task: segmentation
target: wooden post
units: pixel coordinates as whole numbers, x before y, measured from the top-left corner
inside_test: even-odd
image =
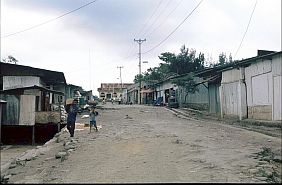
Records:
[[[32,145],[35,145],[35,125],[33,125],[32,128]]]
[[[7,102],[3,100],[0,100],[0,145],[2,145],[2,134],[1,136],[2,130],[1,131],[2,127],[1,129],[2,124],[2,120],[1,122],[2,117],[1,119],[2,111],[2,106],[5,106],[3,105],[7,103]]]
[[[59,101],[58,100],[59,104],[59,118],[60,120],[58,124],[58,132],[60,132],[61,116],[61,106],[62,96],[59,95],[58,97]]]

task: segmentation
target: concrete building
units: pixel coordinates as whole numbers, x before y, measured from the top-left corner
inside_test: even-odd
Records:
[[[106,101],[110,101],[111,99],[118,100],[118,98],[124,99],[123,98],[123,89],[125,89],[129,86],[133,84],[134,83],[122,83],[124,84],[118,83],[101,83],[101,87],[97,89],[99,93],[99,98],[100,100],[105,99]]]
[[[129,85],[127,88],[127,102],[130,103],[134,104],[138,104],[138,96],[139,88],[139,84],[136,83],[136,84]]]

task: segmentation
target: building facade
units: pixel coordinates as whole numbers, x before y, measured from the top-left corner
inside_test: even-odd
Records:
[[[101,87],[97,89],[99,93],[99,100],[101,100],[105,99],[106,101],[110,101],[111,99],[116,100],[120,99],[118,98],[124,99],[123,96],[123,89],[128,89],[126,88],[134,83],[122,83],[124,84],[118,83],[101,83]]]

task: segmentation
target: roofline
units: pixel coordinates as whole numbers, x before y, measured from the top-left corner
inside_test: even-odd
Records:
[[[51,89],[47,89],[47,88],[35,85],[33,86],[24,87],[11,89],[4,90],[0,90],[0,94],[6,94],[10,92],[14,92],[19,90],[21,91],[31,89],[38,89],[42,91],[50,92],[55,94],[64,95],[64,92],[52,90]]]
[[[257,56],[241,60],[230,63],[225,66],[219,66],[211,68],[209,67],[205,69],[203,69],[196,71],[183,74],[175,76],[171,76],[166,79],[160,81],[155,83],[157,85],[175,78],[179,78],[180,77],[185,76],[191,73],[194,73],[195,75],[196,76],[207,73],[208,72],[215,71],[215,72],[219,71],[223,71],[228,70],[231,68],[232,69],[236,67],[248,64],[259,59],[261,59],[276,55],[281,54],[282,52],[282,51],[278,51],[280,52],[274,52],[269,54]]]
[[[41,71],[47,73],[45,72],[50,73],[56,73],[62,75],[62,77],[63,77],[61,82],[57,83],[60,84],[66,84],[66,79],[64,73],[60,71],[54,71],[45,69],[37,68],[29,66],[14,64],[7,63],[3,62],[0,62],[1,65],[12,66],[21,67],[35,71]],[[4,75],[7,76],[21,76],[19,75]],[[32,75],[30,76],[36,76],[41,77],[43,76],[37,75]],[[0,72],[2,76],[3,75],[2,70],[1,68]],[[27,76],[26,74],[25,76]]]
[[[257,56],[241,60],[237,61],[236,60],[233,64],[232,62],[231,64],[224,67],[221,67],[223,68],[218,70],[220,71],[224,71],[238,67],[242,66],[247,65],[260,59],[262,59],[275,56],[276,55],[282,54],[282,51],[278,51],[280,52],[276,52],[264,55]]]
[[[58,71],[54,71],[40,68],[37,68],[29,66],[21,65],[17,64],[13,64],[9,63],[1,62],[2,63],[6,65],[6,64],[9,65],[15,65],[23,67],[31,68],[37,70],[42,70],[50,72],[63,73],[63,72]]]

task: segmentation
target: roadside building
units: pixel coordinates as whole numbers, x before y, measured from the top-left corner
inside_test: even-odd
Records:
[[[281,105],[282,89],[281,81],[282,67],[281,52],[258,50],[258,55],[254,57],[238,61],[234,61],[225,65],[208,68],[194,72],[194,79],[198,91],[186,94],[184,87],[179,87],[172,83],[172,79],[187,75],[189,74],[173,76],[161,81],[154,83],[152,87],[148,88],[143,83],[142,90],[142,95],[143,99],[142,104],[146,103],[146,96],[152,93],[153,95],[153,103],[160,99],[163,105],[168,105],[172,98],[175,98],[180,107],[188,107],[203,110],[207,110],[211,113],[223,117],[232,117],[240,120],[248,118],[250,119],[278,121],[282,119]],[[138,93],[137,84],[133,84],[128,90],[128,96],[133,98],[136,100],[135,96]]]
[[[281,82],[282,68],[281,51],[277,52],[258,50],[258,56],[239,61],[231,66],[222,70],[222,77],[220,91],[221,113],[222,117],[229,116],[234,116],[239,118],[240,120],[246,118],[265,120],[282,120],[281,103]]]
[[[138,100],[139,84],[137,83],[130,85],[127,87],[127,102],[131,104],[138,104]]]
[[[105,99],[106,101],[110,101],[111,99],[116,100],[118,100],[118,98],[122,98],[123,100],[123,89],[125,89],[129,86],[133,84],[134,83],[122,83],[124,84],[118,83],[101,83],[101,87],[97,89],[99,93],[99,99],[101,100]]]
[[[14,143],[31,144],[45,142],[64,126],[63,119],[63,106],[65,98],[64,94],[66,82],[63,72],[59,72],[35,68],[20,65],[4,63],[0,63],[0,71],[1,75],[0,82],[0,98],[8,103],[2,109],[1,118],[1,141],[4,143]]]

